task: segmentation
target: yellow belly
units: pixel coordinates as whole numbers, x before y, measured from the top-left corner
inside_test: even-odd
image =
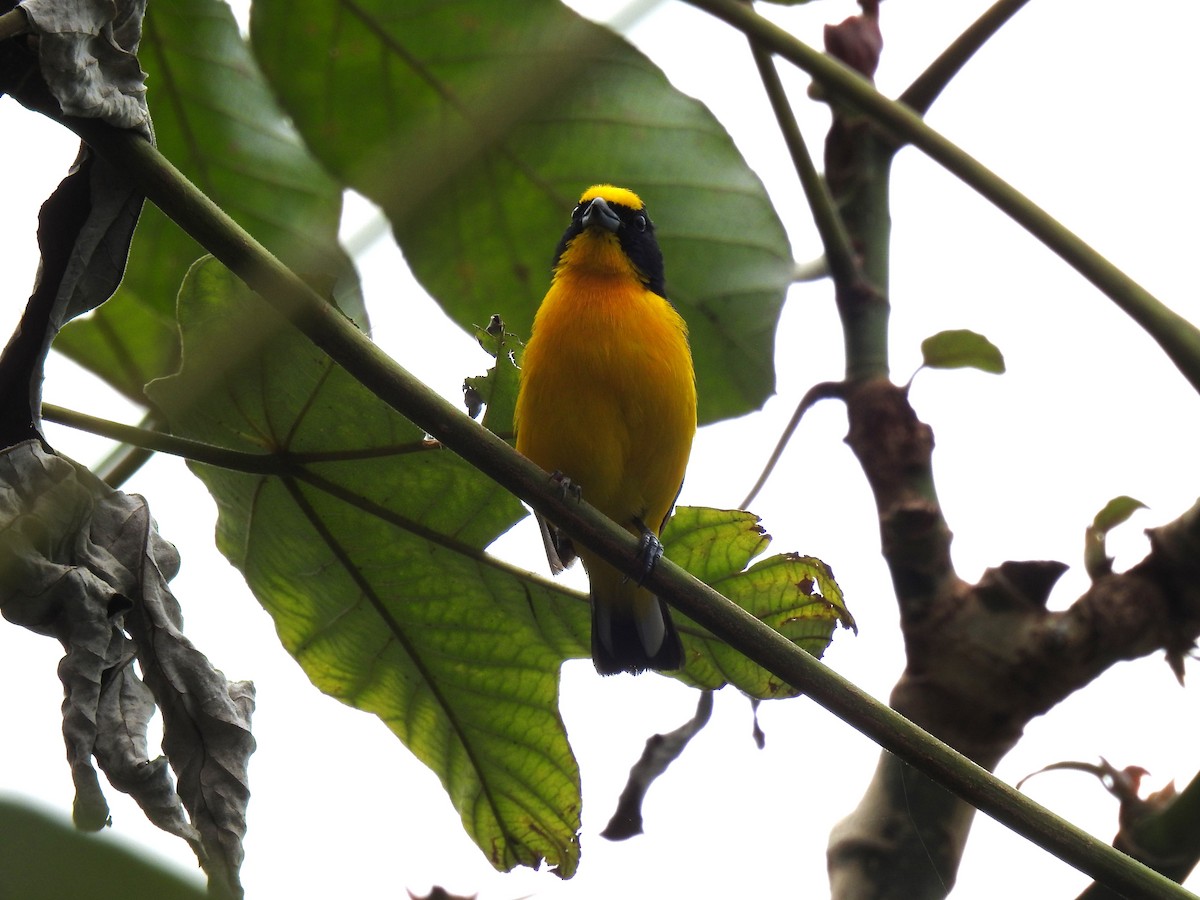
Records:
[[[636,518],[657,533],[681,486],[696,426],[696,400],[693,368],[683,320],[667,302],[632,280],[566,273],[558,277],[540,308],[523,359],[515,422],[518,451],[548,471],[560,471],[581,488],[585,499],[636,534]]]

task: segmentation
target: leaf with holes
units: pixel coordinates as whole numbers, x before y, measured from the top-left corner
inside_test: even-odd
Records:
[[[749,565],[771,542],[753,512],[680,506],[664,528],[662,536],[666,556],[819,659],[824,654],[838,625],[858,631],[830,568],[818,558],[792,553],[777,554]],[[773,676],[677,613],[679,630],[684,637],[687,666],[682,678],[703,688],[714,689],[728,683],[759,700],[794,696],[799,692]]]
[[[524,348],[517,337],[507,330],[499,316],[494,316],[488,327],[475,329],[476,339],[487,353],[495,359],[495,365],[482,376],[469,376],[464,383],[464,394],[468,410],[473,417],[477,417],[479,408],[485,409],[482,424],[501,437],[511,441],[513,436],[513,421],[519,382],[519,360]]]

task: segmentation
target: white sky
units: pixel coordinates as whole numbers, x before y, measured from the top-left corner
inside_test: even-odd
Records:
[[[487,900],[521,897],[824,895],[827,831],[856,804],[878,757],[873,744],[806,699],[762,706],[767,749],[754,749],[748,705],[729,691],[718,695],[714,719],[646,800],[646,836],[615,845],[598,837],[647,735],[675,727],[692,714],[694,694],[660,677],[599,679],[586,660],[565,665],[561,704],[584,783],[583,859],[577,878],[565,883],[546,873],[495,874],[468,839],[436,779],[378,721],[319,694],[279,646],[269,619],[213,546],[214,504],[177,459],[149,464],[125,489],[147,495],[164,535],[183,553],[183,571],[175,583],[191,637],[230,678],[255,680],[258,692],[245,877],[249,897],[400,897],[438,885]],[[1150,505],[1109,540],[1121,568],[1139,560],[1147,548],[1140,529],[1172,520],[1200,496],[1200,400],[1131,320],[1029,237],[914,150],[904,150],[894,169],[893,374],[902,382],[918,366],[920,340],[941,329],[966,327],[984,333],[1004,351],[1009,373],[922,372],[912,390],[913,404],[937,434],[936,473],[961,576],[972,580],[1004,559],[1055,558],[1072,564],[1051,604],[1064,607],[1087,584],[1080,563],[1084,527],[1111,496],[1128,493]],[[1042,0],[1020,13],[939,99],[928,120],[1057,216],[1178,312],[1200,322],[1194,267],[1200,185],[1194,162],[1194,46],[1200,14],[1192,3],[1084,4]],[[903,665],[894,601],[879,553],[873,504],[858,466],[844,445],[845,415],[831,402],[812,411],[754,509],[775,538],[774,548],[818,555],[835,567],[861,634],[838,633],[826,661],[883,700]],[[1160,656],[1118,667],[1035,723],[997,772],[1010,783],[1053,761],[1073,759],[1146,767],[1151,788],[1194,777],[1200,716],[1195,693],[1180,689]],[[802,260],[820,251],[743,42],[700,13],[674,3],[646,17],[631,35],[680,88],[707,101],[768,185]],[[841,377],[841,337],[827,283],[793,289],[778,331],[779,394],[761,412],[701,431],[681,502],[730,507],[741,499],[800,397],[813,382]],[[67,814],[73,796],[60,733],[56,643],[11,627],[0,627],[0,672],[9,738],[0,743],[0,787]],[[477,349],[406,279],[398,252],[384,241],[359,261],[378,340],[408,368],[457,402],[462,378],[487,364]],[[7,180],[0,308],[6,335],[25,301],[36,268],[35,213],[74,156],[74,143],[6,99],[0,103]],[[980,816],[959,877],[959,897],[1073,897],[1088,879]],[[886,50],[877,81],[893,96],[988,4],[978,0],[883,4]],[[1108,841],[1116,827],[1116,803],[1082,774],[1054,774],[1032,780],[1029,795]],[[45,389],[46,400],[134,423],[134,410],[55,357]],[[112,790],[113,834],[193,872],[194,862],[184,844],[152,829],[133,804]],[[854,11],[842,0],[775,12],[802,39],[819,47],[821,27]],[[49,440],[75,459],[92,463],[105,455],[105,442],[48,425]],[[544,568],[535,531],[520,525],[496,550],[540,572]],[[820,110],[802,112],[802,126],[818,157],[826,119]],[[371,215],[366,203],[349,202],[348,234]],[[800,105],[807,79],[784,70]]]

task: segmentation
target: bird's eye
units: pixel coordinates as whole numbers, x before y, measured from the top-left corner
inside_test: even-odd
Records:
[[[646,230],[648,223],[647,217],[643,215],[639,215],[634,219],[639,231],[643,232]]]
[[[570,218],[574,221],[577,220],[581,217],[583,210],[583,205],[578,205],[574,207]]]

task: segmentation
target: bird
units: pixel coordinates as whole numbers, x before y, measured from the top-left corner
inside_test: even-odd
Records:
[[[514,420],[517,450],[560,482],[564,491],[576,492],[639,539],[644,580],[663,553],[659,537],[681,490],[697,423],[695,375],[685,320],[666,298],[663,259],[645,203],[633,190],[600,183],[583,192],[555,252],[550,286],[538,309],[522,358]],[[578,550],[590,583],[592,656],[596,670],[603,675],[676,670],[684,665],[684,649],[666,603],[583,547]],[[574,560],[575,550],[568,538],[539,516],[548,562],[555,575]]]

